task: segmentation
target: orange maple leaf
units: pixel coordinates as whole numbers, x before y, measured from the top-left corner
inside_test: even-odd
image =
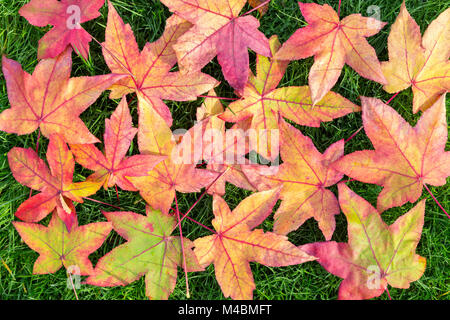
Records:
[[[283,163],[279,167],[275,166],[270,167],[257,165],[243,166],[243,171],[250,181],[260,191],[282,186],[280,197],[282,202],[274,217],[274,231],[278,234],[286,234],[298,228],[308,219],[313,217],[318,221],[319,227],[327,240],[331,239],[335,228],[335,221],[334,216],[340,213],[338,203],[334,194],[326,188],[335,184],[341,180],[344,175],[330,168],[330,164],[342,157],[344,153],[344,141],[341,140],[333,144],[322,154],[316,149],[311,139],[289,124],[282,119],[280,125],[281,145],[280,150]]]
[[[87,178],[88,181],[96,181],[102,183],[105,189],[113,186],[117,184],[122,189],[130,191],[137,191],[129,181],[124,177],[144,175],[165,158],[164,156],[154,155],[136,155],[129,157],[125,157],[132,141],[138,130],[132,126],[132,120],[125,97],[123,97],[121,102],[113,113],[110,119],[105,120],[105,132],[104,137],[105,155],[92,144],[70,145],[71,150],[77,162],[86,168],[96,172]]]
[[[67,232],[65,225],[55,211],[47,228],[36,223],[12,222],[24,242],[32,249],[40,254],[33,267],[33,274],[41,274],[54,273],[63,266],[71,273],[75,273],[79,275],[89,275],[93,272],[93,268],[88,256],[102,245],[112,228],[111,222],[100,222],[79,226],[76,218],[70,232]]]
[[[310,90],[308,86],[295,86],[276,88],[284,75],[288,65],[288,61],[267,58],[257,54],[257,73],[255,77],[250,70],[249,81],[243,91],[241,99],[230,104],[220,118],[229,122],[238,122],[251,117],[251,128],[257,133],[255,142],[251,144],[261,156],[272,160],[278,156],[278,149],[272,145],[272,141],[277,141],[270,135],[278,128],[279,116],[284,117],[301,125],[319,127],[321,122],[326,122],[353,112],[360,111],[360,107],[354,104],[337,93],[331,92],[326,93],[320,101],[314,104],[310,96]],[[280,46],[277,35],[270,38],[271,53],[276,57]]]
[[[421,196],[423,188],[427,184],[435,186],[441,186],[446,184],[446,179],[450,174],[450,152],[445,152],[448,133],[448,129],[446,121],[445,95],[442,95],[436,103],[424,112],[415,127],[411,127],[394,109],[377,99],[362,97],[362,108],[364,128],[375,149],[371,150],[358,151],[345,156],[333,164],[334,168],[351,177],[362,182],[378,184],[384,187],[379,195],[377,205],[378,211],[382,212],[389,208],[402,205],[407,202],[413,203]]]
[[[161,0],[171,11],[193,24],[192,28],[179,38],[174,47],[181,68],[186,71],[200,70],[216,56],[221,67],[225,78],[231,86],[239,90],[245,86],[248,78],[249,60],[247,47],[262,55],[271,56],[268,41],[264,34],[258,30],[259,22],[256,18],[250,15],[238,16],[248,0]]]
[[[70,78],[72,62],[71,55],[72,50],[69,48],[55,59],[44,59],[39,62],[32,75],[22,70],[20,64],[3,56],[3,71],[6,81],[11,108],[4,111],[0,114],[0,130],[21,135],[29,134],[39,128],[44,136],[49,138],[51,134],[58,133],[62,135],[67,143],[95,143],[100,141],[91,134],[79,116],[84,111],[98,98],[103,91],[122,78],[123,75],[112,74],[99,76]]]
[[[56,208],[58,214],[66,225],[69,232],[76,219],[76,212],[71,200],[82,203],[83,198],[95,193],[100,189],[102,183],[90,181],[78,182],[73,182],[73,176],[75,163],[72,154],[63,140],[61,136],[55,134],[51,136],[47,151],[47,159],[50,169],[47,166],[44,161],[40,159],[36,152],[30,148],[27,149],[15,147],[9,151],[8,156],[9,164],[13,175],[18,182],[30,188],[41,192],[28,199],[20,205],[15,214],[19,219],[29,222],[36,222],[41,220]]]
[[[172,126],[172,116],[168,107],[162,100],[185,101],[196,100],[198,95],[208,91],[218,84],[216,80],[207,74],[196,72],[185,74],[178,72],[169,72],[177,62],[177,58],[172,46],[182,34],[192,27],[190,23],[174,15],[167,19],[163,36],[153,43],[147,43],[142,51],[140,51],[130,26],[124,23],[111,3],[109,2],[108,20],[103,48],[103,54],[106,62],[111,71],[117,73],[124,73],[128,76],[110,88],[112,99],[120,98],[124,95],[135,92],[146,98],[148,102],[168,124]]]
[[[315,260],[315,258],[307,254],[288,241],[287,237],[270,232],[264,233],[262,229],[251,230],[259,225],[272,213],[272,209],[279,196],[279,188],[267,191],[259,192],[246,198],[231,212],[226,202],[218,195],[213,195],[213,209],[215,217],[212,221],[216,234],[194,240],[194,251],[200,264],[205,267],[213,263],[217,280],[225,297],[230,297],[234,299],[252,299],[255,285],[249,262],[257,262],[267,266],[277,267],[298,264],[309,261]]]

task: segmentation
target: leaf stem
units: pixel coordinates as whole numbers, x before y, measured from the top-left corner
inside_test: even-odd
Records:
[[[220,174],[215,179],[205,190],[192,206],[189,209],[182,217],[180,221],[180,222],[184,220],[193,209],[198,203],[205,195],[212,186],[228,171],[229,167],[228,166],[226,170],[225,170]],[[176,229],[176,226],[175,227]]]
[[[77,301],[78,300],[79,300],[76,290],[75,286],[74,285],[73,280],[71,276],[71,272],[68,272],[68,273],[72,287]]]
[[[186,258],[184,248],[184,244],[182,230],[180,218],[180,214],[179,209],[177,197],[176,192],[175,195],[176,213],[177,217],[179,230],[181,242],[181,247],[183,259],[183,266],[185,275],[186,287],[186,294],[187,298],[190,298],[189,285],[187,271],[186,262]]]
[[[119,206],[120,205],[120,201],[118,191],[117,185],[115,185],[115,189],[118,202]]]
[[[391,104],[389,103],[401,92],[398,92],[394,94],[386,103],[387,105]]]
[[[362,126],[348,138],[345,140],[345,143],[349,142],[349,141],[355,137],[363,128],[363,126]]]
[[[338,12],[337,13],[338,17],[340,17],[341,1],[342,0],[339,0],[338,8]]]
[[[97,200],[87,197],[84,197],[84,199],[94,202],[109,206],[115,208],[119,210],[121,210],[121,208],[117,206],[107,203]]]
[[[388,287],[386,285],[386,291],[388,295],[389,300],[392,300]]]
[[[204,95],[200,95],[197,97],[206,98],[212,98],[224,100],[228,100],[235,101],[240,99],[237,98],[232,98],[222,97],[214,96]]]
[[[444,212],[449,219],[450,219],[450,215],[447,212],[435,197],[432,193],[431,191],[426,184],[423,184],[423,185],[428,192],[431,196],[440,209]]]
[[[244,16],[249,14],[255,11],[269,3],[270,3],[271,0],[266,0],[266,1],[262,3],[256,7],[250,10],[242,15],[240,16]]]

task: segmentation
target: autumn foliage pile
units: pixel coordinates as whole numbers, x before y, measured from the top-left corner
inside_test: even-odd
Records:
[[[3,56],[2,66],[7,85],[10,108],[0,113],[0,130],[24,136],[38,130],[49,142],[45,161],[38,156],[37,150],[14,147],[8,154],[10,168],[16,180],[35,191],[16,211],[14,225],[24,241],[40,254],[32,270],[36,274],[52,273],[63,267],[77,266],[89,285],[104,286],[124,286],[144,276],[147,296],[152,299],[167,299],[176,286],[178,267],[184,268],[188,288],[188,272],[200,272],[213,263],[216,277],[225,297],[251,300],[255,287],[250,262],[276,267],[300,264],[315,260],[331,273],[343,279],[339,292],[339,299],[366,299],[380,296],[388,287],[405,288],[422,276],[427,260],[415,253],[421,234],[426,210],[424,199],[388,227],[381,214],[390,208],[416,202],[428,186],[444,186],[450,173],[450,153],[445,151],[447,132],[445,96],[450,86],[450,9],[445,10],[428,27],[423,35],[403,4],[388,38],[389,61],[381,62],[366,38],[375,35],[386,25],[382,22],[356,13],[343,18],[329,4],[299,3],[301,12],[307,22],[282,45],[275,34],[269,39],[258,30],[259,21],[252,13],[269,11],[269,1],[248,1],[255,9],[241,14],[247,0],[160,0],[174,14],[167,20],[163,36],[139,50],[131,25],[124,23],[110,2],[104,43],[99,43],[111,74],[86,77],[71,77],[73,51],[87,59],[92,38],[79,24],[99,17],[104,0],[32,0],[18,12],[34,26],[54,26],[39,42],[37,66],[32,74],[23,71],[20,64]],[[383,84],[386,91],[393,94],[412,86],[414,101],[411,112],[423,112],[414,128],[388,105],[375,98],[361,97],[362,107],[331,91],[345,63],[365,78]],[[323,153],[294,124],[314,127],[350,113],[361,111],[365,132],[375,148],[344,155],[345,140],[334,143]],[[102,212],[108,221],[79,226],[73,202],[82,203],[102,187],[138,191],[148,205],[145,215],[132,212]],[[122,99],[117,108],[106,121],[103,142],[91,134],[79,116],[107,89],[111,99]],[[171,132],[173,117],[164,100],[191,101],[199,97],[207,97],[197,113],[197,123],[182,136]],[[197,202],[184,214],[178,208],[177,192],[191,193],[203,190],[213,198],[211,229],[188,215]],[[312,57],[315,61],[309,73],[309,86],[278,87],[290,61]],[[220,83],[200,70],[216,56],[225,78],[239,97],[225,108],[214,90]],[[327,241],[296,246],[288,241],[287,234],[298,229],[308,218],[314,218]],[[376,209],[346,186],[344,177],[382,186]],[[127,241],[101,258],[94,268],[87,256],[102,245],[112,229]],[[254,192],[231,211],[224,198],[226,182]],[[192,240],[183,237],[182,222],[188,218],[209,230],[212,235]],[[348,221],[348,243],[330,241],[335,229],[335,216],[342,211]],[[138,128],[133,127],[126,96],[138,98]],[[82,182],[73,182],[75,162],[93,172]],[[272,232],[264,232],[257,227],[269,217],[278,201]],[[253,151],[270,162],[281,159],[280,166],[256,163],[247,156]],[[248,48],[257,54],[256,73],[250,71]],[[136,135],[140,154],[127,156],[131,144]],[[52,218],[48,226],[37,223],[50,214]],[[237,133],[232,140],[224,138],[231,129]],[[338,184],[338,197],[327,188]],[[257,132],[256,137],[249,137],[248,131]],[[72,22],[74,12],[80,15]]]

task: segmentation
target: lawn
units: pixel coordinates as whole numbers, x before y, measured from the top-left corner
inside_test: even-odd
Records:
[[[0,131],[0,299],[76,299],[72,288],[67,288],[67,276],[64,268],[50,275],[32,275],[33,263],[39,255],[22,242],[11,222],[17,219],[14,214],[20,204],[29,197],[29,189],[16,182],[9,169],[7,154],[12,147],[36,148],[37,132],[22,137]],[[417,253],[428,260],[425,274],[407,290],[389,288],[392,299],[450,299],[450,222],[425,190],[421,198],[427,198],[425,224]],[[256,286],[254,299],[272,299],[301,300],[336,299],[341,279],[328,273],[316,261],[300,265],[278,268],[266,267],[255,263],[251,264]],[[30,73],[35,69],[38,40],[50,29],[34,27],[17,13],[27,0],[0,1],[0,53],[20,63]],[[111,1],[125,22],[131,25],[141,49],[147,41],[152,42],[161,36],[169,11],[158,0]],[[389,23],[379,33],[368,40],[375,49],[380,61],[388,60],[387,39],[391,25],[397,16],[402,0],[342,0],[341,18],[355,12],[370,17],[373,13],[368,6],[379,6],[381,20]],[[297,28],[307,25],[294,0],[273,0],[267,14],[261,18],[261,29],[268,37],[277,33],[281,42],[286,41]],[[312,138],[318,150],[322,152],[332,143],[349,137],[362,126],[361,113],[355,113],[314,128],[296,126],[305,134]],[[359,96],[375,97],[387,102],[392,96],[385,92],[380,84],[364,79],[346,65],[334,90],[360,106]],[[103,288],[82,284],[77,291],[79,299],[87,300],[130,299],[146,299],[144,278],[125,287]],[[105,119],[109,118],[119,101],[110,100],[106,91],[81,117],[93,134],[102,140]],[[189,274],[191,299],[224,299],[214,274],[214,268],[211,264],[204,272]],[[420,26],[423,33],[429,23],[450,5],[449,1],[433,0],[407,0],[407,9]],[[90,60],[84,61],[73,54],[72,76],[83,76],[109,73],[98,44],[91,42]],[[204,99],[191,102],[167,102],[173,114],[174,122],[172,129],[189,128],[194,124],[197,109]],[[279,87],[307,85],[309,71],[314,58],[291,62]],[[296,231],[289,233],[289,240],[296,245],[325,240],[316,222],[312,218]],[[76,205],[80,225],[106,220],[100,210],[113,211],[111,207],[90,201]],[[413,99],[411,89],[406,89],[389,104],[411,124],[415,124],[420,114],[413,115],[411,108]],[[145,203],[137,192],[124,192],[119,190],[120,206],[123,211],[145,212]],[[208,227],[213,217],[211,196],[204,196],[190,215]],[[351,181],[347,186],[374,205],[382,187]],[[101,10],[102,16],[82,26],[99,41],[103,41],[107,17],[106,3]],[[232,89],[224,80],[216,59],[203,70],[222,82],[217,89],[218,96],[235,97]],[[112,232],[99,250],[90,256],[94,266],[99,258],[124,241],[117,233]],[[346,144],[345,153],[374,148],[362,131]],[[250,193],[228,184],[225,199],[232,209]],[[183,235],[191,239],[207,235],[209,231],[186,219],[183,223]],[[430,189],[445,209],[450,210],[450,179],[445,186]],[[344,214],[336,216],[337,226],[332,240],[345,242],[347,238],[347,224]],[[390,209],[383,214],[383,219],[390,224],[414,206],[409,203],[404,206]],[[186,212],[201,194],[177,194],[181,212]],[[118,205],[114,187],[106,191],[102,189],[91,198]],[[184,274],[180,268],[177,285],[170,299],[186,299]],[[0,72],[0,111],[9,108],[5,79]],[[92,172],[76,165],[75,179],[81,181]],[[40,138],[39,155],[44,159],[48,140]],[[137,126],[136,99],[129,106]],[[338,0],[316,1],[321,4],[327,3],[337,9]],[[272,221],[269,217],[263,224],[264,230],[272,230]],[[135,138],[129,154],[137,154],[137,142]],[[255,67],[255,55],[250,53],[251,67]],[[449,106],[447,102],[447,122],[450,121]],[[385,292],[379,299],[389,299]],[[330,188],[337,194],[337,187]],[[48,223],[49,216],[42,223]],[[446,150],[450,150],[448,142]]]

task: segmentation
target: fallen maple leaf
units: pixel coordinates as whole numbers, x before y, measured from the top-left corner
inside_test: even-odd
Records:
[[[172,12],[192,23],[193,27],[180,37],[174,47],[177,54],[179,64],[182,70],[193,71],[200,70],[217,55],[218,61],[221,66],[225,78],[231,86],[239,90],[245,86],[248,78],[249,61],[248,48],[263,56],[271,56],[268,40],[263,33],[258,30],[259,22],[256,18],[250,15],[238,16],[248,0],[161,0]]]
[[[126,177],[140,192],[141,196],[149,203],[151,207],[161,211],[167,215],[175,197],[176,191],[185,193],[198,192],[203,188],[211,184],[218,175],[217,173],[202,169],[196,169],[196,164],[200,160],[202,153],[200,148],[197,156],[196,146],[200,146],[204,131],[204,123],[200,122],[190,130],[183,135],[181,142],[177,144],[168,125],[149,104],[147,100],[138,94],[139,104],[139,118],[138,141],[140,152],[143,154],[147,154],[167,156],[165,160],[158,164],[144,176],[138,177]]]
[[[33,274],[41,274],[54,273],[63,266],[70,272],[76,270],[79,275],[89,275],[93,272],[93,268],[88,256],[99,248],[109,234],[112,228],[111,222],[98,222],[82,226],[78,226],[76,217],[71,232],[67,232],[65,225],[55,212],[47,227],[34,223],[12,222],[24,242],[32,249],[40,254],[34,265]]]
[[[228,122],[237,122],[252,117],[250,128],[258,132],[257,139],[252,145],[257,147],[257,152],[264,157],[272,160],[278,156],[278,148],[274,153],[272,143],[271,130],[278,130],[279,115],[302,125],[315,127],[319,127],[321,122],[331,121],[336,118],[341,117],[349,113],[360,111],[360,107],[352,103],[337,93],[331,92],[326,93],[323,98],[315,104],[311,101],[309,86],[276,88],[284,75],[289,61],[270,59],[257,54],[257,73],[256,77],[250,72],[249,81],[244,89],[241,100],[231,103],[220,118]],[[272,55],[276,56],[280,46],[277,36],[273,36],[269,39]]]
[[[442,95],[434,105],[424,112],[414,128],[409,125],[394,109],[377,99],[362,97],[362,115],[365,131],[374,146],[375,150],[358,151],[345,156],[333,164],[334,168],[351,177],[362,182],[378,184],[384,187],[378,198],[377,207],[380,212],[395,206],[400,206],[409,201],[413,203],[421,196],[424,185],[442,186],[446,184],[446,179],[450,174],[450,152],[445,152],[448,130],[446,120],[445,95]]]
[[[70,48],[54,59],[44,59],[39,62],[32,75],[22,70],[20,64],[3,56],[3,71],[6,81],[11,108],[3,111],[0,115],[0,130],[21,135],[29,134],[39,128],[43,135],[49,138],[51,134],[56,133],[63,135],[65,141],[69,143],[95,143],[100,141],[92,135],[79,117],[100,95],[103,91],[124,76],[113,74],[89,77],[70,78],[72,62]]]
[[[103,212],[107,219],[112,223],[114,230],[120,234],[127,242],[115,248],[99,260],[92,275],[86,280],[88,284],[107,287],[120,285],[124,286],[138,279],[145,274],[146,295],[151,299],[167,299],[175,288],[177,276],[177,266],[183,266],[183,260],[180,237],[171,235],[176,225],[176,218],[151,209],[147,207],[145,216],[131,212]],[[202,271],[203,269],[199,265],[192,249],[193,245],[189,239],[183,237],[183,242],[187,272]]]
[[[200,238],[194,241],[194,251],[200,264],[205,267],[213,263],[217,280],[225,297],[230,297],[234,299],[252,299],[255,285],[249,262],[257,262],[267,266],[277,267],[298,264],[316,259],[296,247],[288,241],[287,237],[270,232],[264,233],[262,229],[252,230],[263,222],[271,213],[280,193],[280,188],[253,194],[245,199],[231,212],[226,202],[218,195],[213,195],[213,209],[215,217],[212,223],[217,232],[213,235]]]
[[[369,203],[349,189],[345,184],[339,183],[339,202],[348,222],[348,243],[326,242],[321,242],[303,245],[299,247],[309,254],[318,257],[318,262],[329,272],[344,279],[339,288],[339,299],[368,299],[380,296],[387,288],[388,284],[396,288],[407,289],[411,282],[418,280],[423,274],[426,264],[426,259],[415,253],[423,229],[425,206],[425,200],[423,200],[407,213],[396,220],[392,225],[388,226],[383,222],[380,215]]]
[[[259,191],[271,189],[282,186],[280,197],[283,201],[274,216],[274,232],[284,235],[299,228],[307,219],[313,217],[318,221],[319,227],[327,240],[330,240],[335,229],[335,221],[334,216],[340,213],[338,202],[334,194],[326,188],[335,184],[341,180],[343,175],[330,168],[330,164],[343,156],[344,152],[344,139],[333,144],[322,154],[316,149],[311,139],[289,124],[282,119],[280,125],[281,145],[280,150],[283,163],[278,167],[271,167],[255,165],[243,166],[243,172]]]
[[[122,100],[110,118],[105,121],[105,132],[104,137],[105,155],[92,144],[70,145],[71,150],[77,162],[86,168],[96,172],[88,177],[86,181],[94,181],[102,183],[105,189],[113,186],[117,184],[122,189],[130,191],[137,191],[129,181],[124,177],[129,176],[138,176],[143,175],[152,170],[155,165],[165,159],[165,156],[151,155],[136,155],[129,157],[125,157],[129,149],[131,143],[138,130],[132,126],[132,120],[125,96]]]
[[[261,16],[262,16],[267,13],[267,12],[269,8],[269,3],[265,4],[263,3],[268,2],[265,0],[248,0],[249,4],[255,9],[257,8],[257,9]]]
[[[46,156],[50,169],[47,166],[34,150],[15,147],[8,152],[8,159],[10,168],[15,179],[22,184],[30,188],[41,192],[28,199],[20,205],[15,214],[18,218],[27,222],[36,222],[41,220],[56,208],[59,216],[65,223],[69,232],[74,224],[76,224],[76,212],[70,200],[82,203],[83,198],[95,193],[101,187],[101,183],[92,181],[76,182],[72,183],[75,163],[72,154],[61,136],[54,134],[50,138]]]
[[[132,92],[136,92],[145,97],[148,102],[168,124],[172,126],[172,114],[163,100],[185,101],[196,100],[199,95],[210,90],[218,84],[216,80],[208,75],[200,72],[193,72],[189,74],[183,74],[179,72],[169,72],[177,62],[177,57],[172,47],[176,40],[189,29],[192,25],[188,22],[175,15],[167,19],[163,36],[153,43],[147,43],[142,51],[140,51],[130,26],[124,23],[111,3],[109,1],[109,11],[105,39],[103,46],[103,54],[106,62],[111,71],[115,73],[124,73],[129,75],[111,87],[111,98],[115,99]]]
[[[220,173],[220,177],[208,189],[208,194],[215,194],[224,195],[226,181],[240,188],[254,191],[256,190],[251,184],[243,173],[240,165],[248,162],[245,156],[248,152],[248,139],[246,133],[248,125],[245,121],[241,121],[228,130],[225,127],[225,122],[217,116],[223,113],[223,105],[217,97],[215,91],[211,90],[201,107],[197,108],[197,120],[206,122],[205,132],[203,136],[203,160],[207,162],[207,169],[215,172]]]
[[[70,45],[85,59],[88,59],[89,53],[89,43],[92,39],[89,33],[84,30],[80,24],[87,21],[94,19],[100,16],[99,9],[104,5],[104,0],[64,0],[60,1],[54,0],[33,0],[19,9],[19,14],[25,18],[34,26],[43,27],[50,25],[55,26],[39,40],[38,55],[38,59],[54,58],[59,55]]]
[[[396,93],[412,86],[414,96],[413,105],[413,112],[416,113],[420,110],[425,110],[437,101],[442,94],[450,90],[450,65],[449,61],[450,51],[450,9],[444,10],[430,25],[421,38],[420,28],[408,12],[403,1],[398,17],[391,29],[388,39],[389,62],[382,62],[382,69],[388,83],[383,88],[390,93]]]
[[[352,14],[341,20],[336,12],[328,4],[320,5],[312,3],[299,3],[300,9],[309,26],[298,29],[283,45],[276,55],[276,59],[291,60],[296,60],[314,56],[315,60],[309,74],[309,82],[312,100],[315,103],[319,102],[336,83],[340,75],[344,64],[348,64],[363,77],[384,84],[386,80],[382,72],[380,64],[375,51],[365,38],[376,34],[387,24],[372,18],[363,17],[359,14]]]

